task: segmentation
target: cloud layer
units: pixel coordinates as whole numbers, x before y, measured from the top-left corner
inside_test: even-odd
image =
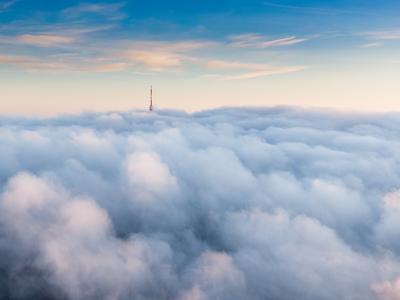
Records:
[[[400,226],[400,144],[398,115],[355,115],[332,112],[278,107],[267,109],[222,109],[190,114],[174,111],[86,114],[45,119],[0,118],[0,270],[0,299],[22,299],[310,299],[398,299],[400,295],[399,242]]]

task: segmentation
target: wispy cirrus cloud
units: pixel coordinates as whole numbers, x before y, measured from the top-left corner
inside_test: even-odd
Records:
[[[211,69],[218,72],[217,76],[224,80],[247,79],[277,74],[296,72],[306,68],[302,66],[277,66],[237,61],[227,61],[216,59],[216,55],[210,50],[213,46],[220,53],[247,51],[246,48],[264,49],[264,48],[294,45],[303,42],[309,39],[290,36],[271,40],[259,34],[253,33],[224,37],[223,41],[206,39],[202,40],[191,39],[187,40],[167,40],[127,38],[123,36],[111,36],[106,39],[99,32],[111,29],[118,24],[113,21],[102,24],[87,22],[84,16],[93,14],[103,16],[108,20],[112,20],[121,13],[124,3],[103,4],[89,3],[85,3],[64,9],[58,14],[61,18],[60,22],[52,25],[46,24],[30,27],[28,33],[20,30],[13,35],[6,35],[0,36],[0,44],[10,45],[19,51],[3,53],[0,64],[28,70],[71,71],[96,72],[118,72],[122,71],[139,72],[166,72],[189,71],[191,67],[200,67],[202,73],[208,73]],[[40,49],[32,49],[32,46],[39,48],[49,48],[44,51]],[[14,55],[9,53],[24,53],[24,56]],[[67,21],[74,18],[74,22]]]
[[[0,64],[16,67],[21,69],[36,70],[66,70],[92,72],[111,72],[127,70],[148,71],[157,72],[177,70],[187,62],[191,62],[197,59],[191,55],[191,51],[214,45],[216,44],[210,41],[178,41],[174,42],[158,41],[138,41],[134,42],[122,42],[116,43],[112,50],[102,43],[100,46],[101,50],[91,49],[86,49],[90,52],[95,50],[95,53],[90,55],[85,55],[78,51],[72,55],[68,53],[43,56],[36,56],[4,55],[0,56]],[[46,42],[47,47],[47,39],[43,39],[42,43]],[[37,43],[36,38],[33,42]]]
[[[295,67],[275,67],[264,64],[259,65],[245,62],[216,62],[222,53],[235,53],[244,52],[251,48],[262,49],[271,47],[288,46],[303,42],[309,39],[289,35],[278,39],[267,39],[264,35],[253,33],[230,36],[224,36],[218,39],[209,39],[199,40],[195,38],[171,39],[166,38],[162,40],[149,37],[137,37],[118,32],[126,13],[126,6],[130,3],[121,1],[112,3],[86,1],[70,7],[66,7],[54,13],[55,22],[44,22],[33,17],[29,20],[25,20],[0,26],[0,46],[2,58],[0,64],[26,70],[55,71],[112,72],[148,72],[152,73],[185,71],[190,72],[192,68],[201,68],[201,72],[208,73],[210,69],[217,70],[221,78],[228,79],[253,78],[267,75],[294,71]],[[29,22],[29,26],[20,26]],[[216,51],[211,51],[214,46]]]
[[[263,36],[258,34],[252,33],[248,33],[250,34],[234,35],[229,37],[230,43],[231,46],[241,48],[249,48],[247,47],[256,48],[266,48],[271,47],[288,46],[297,44],[308,40],[308,38],[299,38],[295,36],[291,36],[277,39],[269,40]]]
[[[31,25],[28,30],[24,31],[11,27],[0,28],[0,45],[13,45],[15,49],[15,53],[27,46],[32,46],[42,48],[54,48],[54,50],[67,47],[84,49],[88,47],[88,44],[91,39],[91,34],[109,30],[114,27],[111,25],[90,25],[86,26],[82,24],[74,24],[70,25],[64,24],[57,24],[52,26],[48,25],[41,25],[39,26]],[[13,35],[8,32],[16,31]],[[1,32],[6,32],[7,34],[1,34]]]
[[[369,39],[376,40],[400,40],[400,29],[391,29],[393,30],[376,31],[364,32],[359,35],[361,35]]]
[[[205,40],[201,41],[192,40],[171,42],[163,41],[140,41],[116,44],[113,49],[106,48],[98,52],[94,55],[85,56],[79,53],[69,53],[50,55],[44,57],[34,56],[4,55],[0,56],[0,64],[11,66],[21,69],[30,70],[99,72],[135,71],[140,72],[171,72],[187,70],[191,66],[195,66],[200,67],[202,72],[208,73],[211,70],[218,73],[212,76],[222,80],[232,80],[249,79],[271,75],[298,72],[304,70],[309,67],[300,65],[290,66],[279,66],[261,63],[257,63],[199,58],[195,53],[204,48],[222,46],[215,42]]]
[[[7,2],[7,0],[0,3],[0,13],[1,13],[7,10],[12,6],[21,0],[8,0]]]
[[[306,69],[308,67],[304,66],[282,66],[284,67],[276,66],[269,66],[262,70],[258,70],[244,73],[236,75],[229,75],[222,78],[222,79],[227,80],[233,80],[250,79],[267,76],[273,75],[290,73],[302,71]]]
[[[13,55],[0,55],[0,65],[7,65],[15,67],[22,69],[33,70],[63,70],[67,68],[67,65],[61,62],[53,61],[46,60],[31,56]]]
[[[16,37],[15,40],[22,43],[27,44],[43,47],[48,47],[66,44],[70,44],[74,42],[75,38],[71,36],[56,35],[48,34],[24,34]]]
[[[24,70],[38,72],[36,71],[57,72],[72,71],[100,73],[121,71],[129,69],[130,65],[125,62],[113,62],[100,57],[96,58],[84,58],[73,55],[56,55],[43,58],[34,56],[14,55],[0,55],[0,65],[5,65]]]
[[[295,5],[281,4],[273,2],[263,2],[264,6],[276,8],[286,9],[300,11],[304,13],[317,14],[327,15],[338,14],[353,14],[354,12],[349,10],[345,10],[334,8],[325,8],[321,7],[305,6]]]
[[[76,6],[68,7],[53,14],[54,21],[50,22],[45,22],[41,19],[34,17],[7,23],[0,25],[0,45],[4,44],[27,45],[41,47],[56,47],[66,45],[71,45],[81,40],[89,41],[89,35],[114,28],[118,25],[118,21],[124,17],[122,10],[125,3],[120,2],[118,3],[82,3]],[[0,5],[0,12],[8,8],[20,0],[10,0]],[[92,19],[87,15],[93,15],[100,16],[100,18]]]
[[[61,15],[66,18],[70,19],[73,18],[77,18],[91,14],[99,15],[105,17],[110,20],[118,20],[122,19],[126,16],[121,10],[126,4],[122,2],[117,3],[82,3],[76,6],[73,6],[62,10]]]
[[[363,38],[366,42],[359,47],[366,48],[374,48],[384,46],[385,43],[393,41],[399,41],[400,39],[400,29],[395,28],[395,29],[380,30],[357,33],[355,35]]]
[[[379,42],[371,42],[373,43],[369,43],[363,44],[359,47],[364,48],[374,48],[383,46],[383,44]]]
[[[137,64],[154,71],[161,71],[182,66],[185,61],[192,61],[193,57],[189,54],[191,51],[207,47],[215,46],[217,43],[210,41],[184,41],[172,42],[150,41],[140,41],[138,42],[130,43],[127,50],[121,51],[116,54],[123,59],[135,64]]]
[[[231,80],[250,79],[254,78],[267,76],[271,75],[289,73],[298,72],[304,70],[308,68],[307,66],[275,66],[266,64],[246,63],[235,61],[211,60],[213,61],[208,61],[204,64],[208,69],[215,70],[226,70],[230,71],[234,70],[241,71],[240,73],[225,75],[214,76],[224,80]]]

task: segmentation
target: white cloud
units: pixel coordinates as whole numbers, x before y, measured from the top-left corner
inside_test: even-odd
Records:
[[[381,41],[388,40],[400,40],[400,30],[396,29],[392,29],[394,30],[378,31],[374,31],[361,33],[362,36],[364,36],[369,39],[376,40],[383,40]]]
[[[307,66],[275,66],[263,64],[249,63],[245,63],[234,61],[211,60],[204,63],[206,67],[212,70],[240,70],[243,72],[239,74],[224,75],[216,76],[221,79],[226,80],[234,80],[249,79],[266,76],[289,73],[298,72],[307,69]]]
[[[254,48],[263,48],[283,46],[288,46],[297,44],[308,40],[308,38],[298,38],[294,36],[285,37],[280,39],[268,40],[263,36],[258,34],[251,33],[249,34],[235,35],[228,38],[231,40],[231,46],[241,48],[245,48],[249,47]]]
[[[299,11],[303,12],[308,13],[323,15],[327,15],[346,14],[354,14],[354,12],[353,11],[337,9],[338,8],[326,7],[321,7],[303,6],[291,5],[281,4],[273,2],[263,2],[264,5],[270,7],[283,9],[287,9]]]
[[[360,46],[362,48],[374,48],[383,46],[383,44],[378,42],[375,42],[371,43],[367,43]]]
[[[372,288],[376,294],[378,299],[383,300],[396,300],[400,298],[400,278],[390,282],[387,281],[376,284],[373,285]]]
[[[306,69],[308,67],[303,66],[283,67],[275,67],[271,66],[269,67],[264,69],[245,73],[237,75],[231,75],[223,77],[223,79],[228,80],[233,80],[250,79],[254,78],[267,76],[279,74],[284,74],[302,71]]]
[[[185,63],[192,63],[197,60],[193,56],[192,52],[204,48],[214,46],[216,43],[209,41],[178,41],[174,42],[156,41],[148,41],[142,40],[133,42],[119,41],[116,46],[111,49],[107,46],[102,49],[92,49],[95,54],[89,56],[81,54],[77,42],[81,43],[84,39],[81,35],[86,33],[85,31],[79,32],[71,32],[67,35],[60,35],[42,34],[34,35],[28,34],[15,37],[1,37],[0,41],[6,43],[28,44],[40,47],[65,47],[74,51],[76,50],[73,55],[66,55],[28,56],[0,54],[0,64],[10,65],[31,70],[68,70],[88,72],[113,72],[127,70],[169,71],[173,71],[184,67]]]
[[[0,167],[0,297],[68,299],[255,299],[397,299],[400,273],[399,211],[400,163],[398,129],[400,125],[398,114],[372,115],[340,114],[336,112],[277,107],[273,108],[253,108],[221,109],[190,114],[175,111],[91,113],[47,119],[0,118],[0,153],[2,160]]]
[[[221,79],[246,79],[269,75],[295,72],[305,69],[305,66],[276,66],[252,62],[228,61],[212,58],[216,56],[212,52],[213,48],[219,51],[231,51],[232,45],[239,48],[255,47],[264,48],[275,46],[285,46],[299,43],[305,40],[294,37],[289,37],[276,40],[264,40],[262,36],[251,34],[230,37],[232,44],[221,43],[211,40],[178,40],[174,41],[156,40],[136,40],[116,38],[113,42],[91,39],[91,33],[111,29],[108,25],[95,27],[75,26],[64,26],[52,28],[37,28],[29,32],[13,36],[9,35],[0,35],[0,44],[20,50],[26,47],[48,48],[49,51],[28,50],[29,55],[22,55],[5,53],[1,54],[0,64],[16,67],[21,69],[46,71],[113,72],[128,71],[141,72],[166,72],[189,71],[191,66],[201,67],[203,73],[209,69],[225,71],[232,70],[241,70],[246,71],[241,73],[217,74]],[[15,51],[16,54],[22,51]]]

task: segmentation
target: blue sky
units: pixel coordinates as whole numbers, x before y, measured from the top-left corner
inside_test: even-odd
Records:
[[[339,107],[349,109],[400,110],[396,100],[400,94],[396,79],[400,65],[399,49],[400,41],[399,1],[240,1],[66,1],[4,0],[0,3],[0,87],[3,92],[0,108],[3,113],[54,113],[85,110],[127,109],[133,107],[142,107],[150,83],[155,84],[159,99],[158,106],[195,110],[218,106],[286,104],[290,105]]]

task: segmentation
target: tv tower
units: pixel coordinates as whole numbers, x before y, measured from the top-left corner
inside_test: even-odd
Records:
[[[150,87],[150,100],[149,111],[153,111],[153,99],[152,94],[153,96],[152,91],[152,84]]]

